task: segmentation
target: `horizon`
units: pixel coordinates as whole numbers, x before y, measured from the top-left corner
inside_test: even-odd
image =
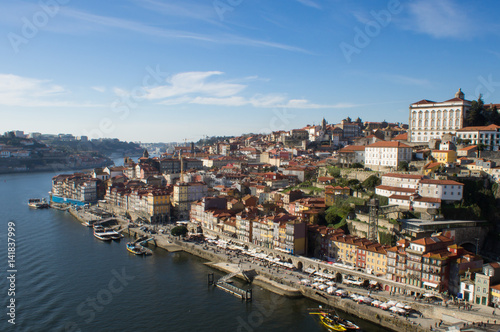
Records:
[[[500,83],[491,68],[496,68],[500,59],[498,24],[495,15],[500,4],[491,0],[472,4],[466,1],[444,0],[438,3],[428,0],[405,2],[390,0],[382,3],[302,0],[290,1],[284,6],[277,3],[216,0],[208,3],[192,0],[163,2],[156,0],[133,0],[103,3],[92,1],[77,3],[64,0],[42,1],[27,0],[4,4],[0,22],[5,37],[0,42],[2,49],[0,69],[0,113],[5,119],[0,125],[1,133],[17,128],[25,132],[64,133],[92,138],[117,138],[123,141],[146,143],[196,141],[206,136],[239,136],[245,133],[268,133],[279,130],[289,130],[320,123],[323,117],[330,123],[337,123],[347,117],[360,117],[363,121],[408,123],[410,104],[423,99],[442,101],[451,99],[460,87],[468,100],[476,100],[481,93],[485,104],[500,103]]]

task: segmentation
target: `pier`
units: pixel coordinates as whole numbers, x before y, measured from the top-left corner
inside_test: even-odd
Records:
[[[209,286],[212,285],[217,287],[247,302],[252,302],[252,289],[245,290],[228,283],[229,279],[230,279],[237,275],[237,273],[231,273],[223,277],[216,282],[214,282],[214,273],[210,273],[208,276],[208,282]]]

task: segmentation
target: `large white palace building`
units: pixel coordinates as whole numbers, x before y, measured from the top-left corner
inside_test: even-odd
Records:
[[[441,139],[443,134],[456,134],[456,131],[464,127],[465,120],[467,113],[471,106],[471,101],[465,100],[463,92],[459,89],[454,98],[443,102],[435,102],[424,99],[410,105],[409,129],[409,135],[408,140],[411,142],[428,142],[432,139]]]

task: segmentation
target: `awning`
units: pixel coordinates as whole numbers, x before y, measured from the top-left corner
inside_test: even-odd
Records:
[[[433,283],[427,282],[423,282],[423,285],[426,286],[434,288],[436,288],[440,285]]]

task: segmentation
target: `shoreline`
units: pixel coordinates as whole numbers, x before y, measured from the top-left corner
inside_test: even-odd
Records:
[[[304,297],[319,303],[334,307],[356,317],[393,331],[403,331],[420,332],[427,331],[442,319],[446,318],[450,325],[462,322],[478,322],[485,321],[490,318],[469,312],[461,311],[456,312],[443,307],[412,301],[408,299],[397,299],[398,301],[411,302],[411,306],[423,314],[427,318],[417,318],[424,323],[419,325],[404,318],[368,305],[355,303],[349,298],[342,298],[335,296],[327,296],[310,287],[298,286],[289,282],[290,285],[283,284],[282,279],[260,270],[253,279],[252,284],[278,295],[290,298],[300,298]],[[117,218],[117,224],[123,233],[135,238],[143,236],[153,237],[155,247],[171,252],[183,251],[206,260],[205,265],[228,274],[240,271],[238,265],[231,262],[231,259],[224,258],[191,242],[186,242],[175,239],[166,234],[149,234],[135,227],[129,228],[128,221]],[[69,209],[70,214],[80,222],[86,221],[75,210]],[[373,293],[370,297],[387,301],[388,297],[383,294]],[[247,281],[241,273],[237,273],[234,277]],[[355,293],[366,293],[367,291],[356,288]],[[342,285],[344,289],[350,289],[349,287]],[[445,329],[434,329],[439,332]]]
[[[349,314],[369,322],[389,329],[393,331],[403,331],[400,329],[404,327],[404,331],[417,332],[429,331],[429,329],[422,326],[414,325],[410,323],[403,318],[398,316],[393,316],[388,312],[379,313],[376,308],[355,303],[350,298],[333,297],[330,301],[316,294],[316,290],[302,286],[299,288],[285,285],[277,281],[270,274],[259,272],[253,280],[251,284],[262,288],[275,294],[291,298],[306,298],[325,305],[330,305]],[[209,267],[228,274],[239,271],[237,264],[231,263],[217,255],[206,250],[202,250],[192,243],[175,240],[171,244],[160,238],[159,234],[155,234],[156,244],[157,247],[171,252],[182,251],[201,258],[208,261],[204,264]],[[147,236],[148,234],[136,228],[131,229],[126,227],[127,225],[122,222],[120,226],[125,226],[123,233],[127,233],[130,236]],[[238,273],[234,277],[246,281],[242,274]]]

